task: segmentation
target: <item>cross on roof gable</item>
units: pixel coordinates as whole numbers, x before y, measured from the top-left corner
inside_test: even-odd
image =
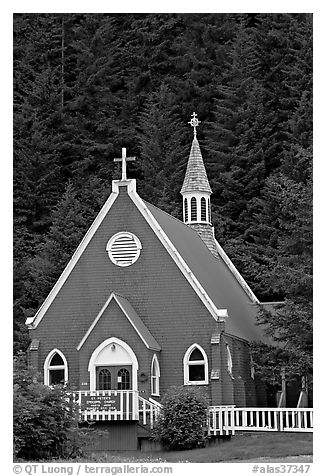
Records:
[[[136,160],[136,157],[127,157],[126,154],[126,148],[122,148],[122,157],[120,158],[114,158],[114,162],[122,162],[122,176],[121,180],[123,181],[127,180],[126,169],[127,161],[132,161]]]

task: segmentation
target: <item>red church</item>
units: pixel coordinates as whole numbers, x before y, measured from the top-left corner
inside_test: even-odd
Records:
[[[160,400],[170,386],[201,386],[207,392],[212,406],[233,405],[240,407],[266,406],[262,389],[255,380],[249,346],[250,341],[261,339],[261,330],[256,324],[257,305],[259,301],[216,240],[211,222],[210,187],[196,133],[199,122],[194,113],[190,124],[195,128],[182,190],[183,210],[182,222],[142,199],[136,188],[136,180],[127,178],[126,169],[127,161],[126,150],[122,149],[122,178],[113,181],[111,194],[102,208],[58,280],[35,316],[27,319],[31,342],[28,353],[30,365],[43,374],[46,386],[68,381],[81,407],[81,419],[107,422],[113,434],[130,441],[124,447],[134,448],[137,437],[144,430],[145,416],[159,410]]]

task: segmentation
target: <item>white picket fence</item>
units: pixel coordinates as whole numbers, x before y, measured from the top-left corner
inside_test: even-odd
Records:
[[[213,406],[209,408],[208,431],[208,435],[234,435],[236,431],[273,431],[296,432],[313,432],[313,409],[309,408],[240,408],[233,406]]]

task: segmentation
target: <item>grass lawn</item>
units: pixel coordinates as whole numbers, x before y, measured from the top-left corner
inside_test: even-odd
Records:
[[[171,462],[210,463],[228,461],[236,459],[241,460],[253,459],[263,457],[281,457],[301,455],[312,455],[313,449],[313,438],[312,433],[252,433],[233,436],[230,440],[222,441],[213,446],[205,448],[186,451],[158,451],[150,453],[140,452],[124,452],[92,453],[88,459],[81,460],[80,462],[105,462],[109,463],[142,462]]]

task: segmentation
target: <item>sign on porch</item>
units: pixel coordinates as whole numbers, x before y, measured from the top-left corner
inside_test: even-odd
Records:
[[[89,411],[91,412],[96,411],[120,411],[120,395],[114,396],[116,395],[81,395],[81,411]]]
[[[82,417],[82,419],[96,418],[102,420],[112,419],[125,420],[135,419],[137,407],[134,399],[138,397],[137,392],[127,390],[111,390],[107,391],[84,391],[74,392],[73,394],[75,402],[78,403]]]

